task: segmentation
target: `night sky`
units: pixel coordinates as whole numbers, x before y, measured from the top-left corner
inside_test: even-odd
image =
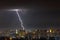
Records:
[[[11,1],[12,0],[8,1],[7,0],[5,1],[0,1],[0,30],[14,29],[19,28],[20,29],[21,28],[20,23],[18,19],[18,15],[17,17],[16,12],[10,11],[5,11],[5,9],[14,9],[18,8],[18,9],[22,8],[29,9],[27,12],[23,13],[23,14],[19,12],[22,20],[24,24],[25,28],[26,29],[30,29],[43,28],[48,28],[52,26],[52,27],[56,28],[60,28],[60,3],[57,1],[16,1],[18,0],[13,1],[15,0]]]

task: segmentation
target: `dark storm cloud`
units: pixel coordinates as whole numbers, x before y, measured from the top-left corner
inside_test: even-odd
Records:
[[[12,28],[16,28],[20,27],[20,23],[17,16],[15,12],[10,12],[12,11],[8,12],[10,11],[4,11],[4,9],[11,9],[9,8],[13,9],[16,8],[14,9],[19,8],[27,8],[32,10],[29,11],[25,14],[20,14],[25,27],[25,28],[29,29],[30,27],[30,29],[37,28],[47,28],[51,26],[52,26],[56,27],[54,26],[59,27],[60,25],[59,26],[60,22],[60,13],[59,15],[60,11],[60,3],[56,1],[55,2],[51,1],[20,1],[14,0],[10,0],[8,1],[0,1],[0,27],[1,29],[5,29],[9,28],[7,29],[11,28],[14,29]],[[2,10],[2,11],[1,12],[1,10]]]
[[[26,18],[24,24],[26,24],[26,25],[29,29],[28,25],[29,26],[33,28],[42,28],[43,26],[43,28],[47,27],[47,28],[51,26],[59,27],[60,25],[59,26],[60,22],[59,20],[60,20],[59,16],[60,18],[59,14],[60,16],[59,12],[60,13],[59,11],[45,11],[47,12],[43,11],[33,11],[35,12],[31,12],[26,15],[27,20]]]
[[[5,29],[3,28],[7,29],[11,28],[10,29],[12,28],[13,30],[15,25],[15,28],[21,27],[20,26],[20,23],[17,16],[15,12],[3,11],[2,13],[0,10],[0,27],[3,31]],[[18,26],[19,27],[17,27],[17,26]]]
[[[26,14],[23,14],[19,12],[22,20],[24,24],[25,28],[29,29],[40,28],[49,28],[51,26],[55,27],[59,27],[60,25],[59,26],[60,22],[60,13],[59,15],[60,11],[54,10],[53,11],[49,10],[50,11],[45,10],[45,11],[40,9],[39,11],[39,9],[35,10],[37,9],[33,9],[28,11],[27,10]],[[10,11],[1,11],[0,14],[0,28],[5,29],[3,28],[8,29],[12,29],[21,28],[20,23],[18,19],[18,15],[17,17],[16,12]]]

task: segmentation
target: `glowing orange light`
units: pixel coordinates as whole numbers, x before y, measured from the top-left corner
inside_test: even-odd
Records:
[[[10,40],[12,40],[12,37],[10,37]]]
[[[50,30],[50,34],[52,32],[51,28]]]

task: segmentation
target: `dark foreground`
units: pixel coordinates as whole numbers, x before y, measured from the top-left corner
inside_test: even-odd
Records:
[[[37,38],[16,38],[4,37],[0,37],[0,40],[58,40],[54,38],[56,37],[51,37],[47,38],[43,37]]]

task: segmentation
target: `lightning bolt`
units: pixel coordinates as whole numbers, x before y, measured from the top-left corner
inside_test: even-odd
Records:
[[[21,22],[21,26],[23,29],[24,30],[23,22],[22,21],[21,16],[20,16],[18,11],[16,11],[16,13],[18,17],[20,22]]]

